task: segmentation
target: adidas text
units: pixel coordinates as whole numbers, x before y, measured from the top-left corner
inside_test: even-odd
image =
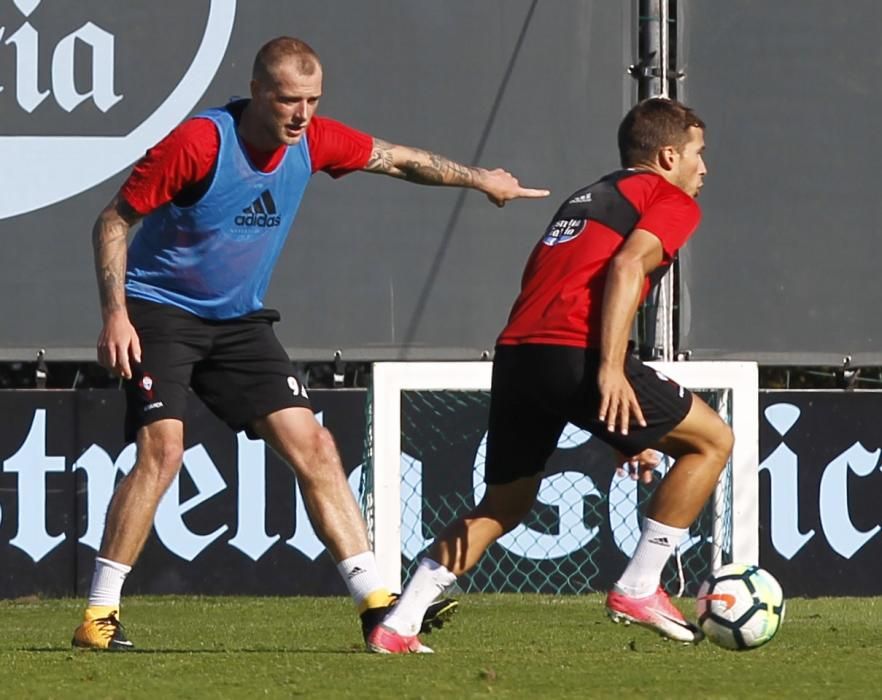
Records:
[[[253,227],[270,228],[280,225],[281,221],[281,217],[277,215],[277,208],[273,196],[269,190],[265,190],[250,206],[245,208],[242,213],[234,219],[236,225],[242,227]]]
[[[255,226],[268,228],[278,226],[282,219],[278,216],[272,216],[264,214],[253,214],[240,215],[235,218],[235,224],[238,226]]]

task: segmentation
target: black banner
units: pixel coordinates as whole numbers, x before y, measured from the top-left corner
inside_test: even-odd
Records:
[[[882,559],[882,530],[879,504],[882,499],[882,436],[877,428],[882,410],[882,393],[873,391],[855,392],[762,392],[760,399],[760,562],[778,577],[788,595],[882,595],[878,564]]]
[[[28,595],[57,596],[72,596],[76,570],[76,541],[79,525],[76,509],[71,463],[77,454],[76,426],[76,394],[72,392],[54,392],[0,392],[0,414],[3,418],[0,434],[0,569],[0,597],[11,598]]]
[[[194,399],[187,414],[184,467],[159,509],[148,545],[126,584],[126,593],[275,594],[335,595],[346,592],[333,563],[309,524],[293,475],[265,445],[232,433]],[[882,489],[882,438],[875,426],[882,411],[882,392],[762,392],[760,399],[760,562],[777,576],[788,595],[879,595],[882,589],[876,564],[882,557],[882,528],[878,505]],[[104,514],[115,484],[134,464],[134,448],[122,442],[123,395],[116,391],[0,391],[0,398],[0,588],[0,597],[85,595],[103,528]],[[474,470],[481,464],[485,409],[460,405],[446,417],[435,412],[431,430],[408,432],[404,441],[403,480],[408,485],[402,525],[405,560],[413,558],[463,503],[448,498],[454,492],[476,498]],[[554,480],[573,470],[591,477],[591,482],[560,481],[598,509],[574,529],[556,519],[568,502],[563,487],[544,498],[528,528],[558,547],[573,549],[582,531],[585,550],[593,556],[571,572],[580,580],[593,573],[592,585],[606,584],[624,563],[630,541],[619,534],[633,529],[628,512],[607,501],[608,457],[599,443],[573,438],[550,462],[548,477]],[[352,486],[357,492],[363,460],[365,391],[312,391],[313,405],[336,439]],[[517,576],[512,557],[507,570],[476,568],[474,583],[495,588]],[[510,552],[532,560],[556,587],[553,556],[544,557],[528,543],[524,552]],[[459,448],[447,442],[453,433],[460,435]]]
[[[276,594],[333,595],[346,593],[335,566],[310,526],[293,474],[264,444],[233,433],[192,397],[186,421],[184,466],[159,506],[152,533],[141,557],[126,583],[126,593]],[[135,446],[122,443],[123,393],[116,391],[0,391],[0,412],[5,417],[0,437],[0,597],[85,595],[91,579],[94,556],[100,544],[106,508],[116,483],[134,466]],[[335,436],[351,484],[357,492],[360,477],[364,432],[364,390],[313,391],[310,395],[319,418]]]

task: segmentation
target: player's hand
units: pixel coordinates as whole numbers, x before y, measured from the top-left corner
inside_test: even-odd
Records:
[[[633,422],[645,427],[646,423],[635,394],[622,368],[602,367],[598,374],[598,385],[601,397],[600,409],[598,415],[599,420],[605,423],[609,432],[618,432],[622,435],[627,435],[629,431],[629,425]]]
[[[483,190],[490,201],[502,208],[507,201],[518,198],[543,198],[549,195],[550,191],[546,189],[535,189],[522,187],[517,179],[510,173],[502,169],[484,171]]]
[[[97,342],[97,352],[99,364],[125,379],[130,379],[132,375],[132,362],[141,363],[141,350],[139,338],[125,311],[121,311],[107,317]]]
[[[618,465],[616,472],[620,476],[630,475],[632,480],[638,480],[645,484],[651,484],[653,476],[653,470],[661,463],[661,455],[655,450],[648,448],[635,455],[628,457],[617,451]]]

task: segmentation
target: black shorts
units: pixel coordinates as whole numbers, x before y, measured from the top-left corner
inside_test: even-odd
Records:
[[[625,373],[633,388],[647,424],[645,428],[631,422],[628,436],[608,431],[605,423],[598,420],[600,397],[597,381],[599,350],[550,345],[497,346],[494,360],[487,445],[485,483],[503,484],[541,472],[554,450],[564,427],[569,422],[589,431],[595,436],[628,456],[634,455],[656,443],[675,428],[686,416],[692,405],[693,396],[689,391],[631,356],[626,359]]]
[[[191,387],[212,412],[236,431],[246,429],[250,438],[255,438],[250,426],[254,420],[286,407],[311,407],[307,392],[300,378],[295,375],[291,362],[271,328],[280,317],[276,310],[266,309],[232,320],[216,321],[203,319],[176,307],[128,298],[127,306],[130,319],[139,336],[143,361],[133,367],[133,378],[125,383],[127,401],[125,436],[127,441],[132,442],[141,427],[161,419],[184,419],[188,391]]]

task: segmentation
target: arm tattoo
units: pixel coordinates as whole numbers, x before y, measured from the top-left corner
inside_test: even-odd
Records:
[[[382,173],[423,185],[440,185],[474,187],[479,174],[479,169],[466,166],[434,153],[420,149],[394,145],[375,138],[371,156],[364,169],[368,171]]]
[[[127,236],[130,226],[140,218],[124,201],[117,199],[103,211],[93,227],[92,242],[102,316],[125,307],[124,281],[126,269],[127,249]]]
[[[474,185],[478,171],[434,153],[413,149],[421,158],[408,159],[401,167],[405,179],[415,183],[429,185],[444,185],[470,187]]]
[[[375,138],[371,155],[364,169],[373,172],[379,172],[393,175],[394,167],[391,144]]]

